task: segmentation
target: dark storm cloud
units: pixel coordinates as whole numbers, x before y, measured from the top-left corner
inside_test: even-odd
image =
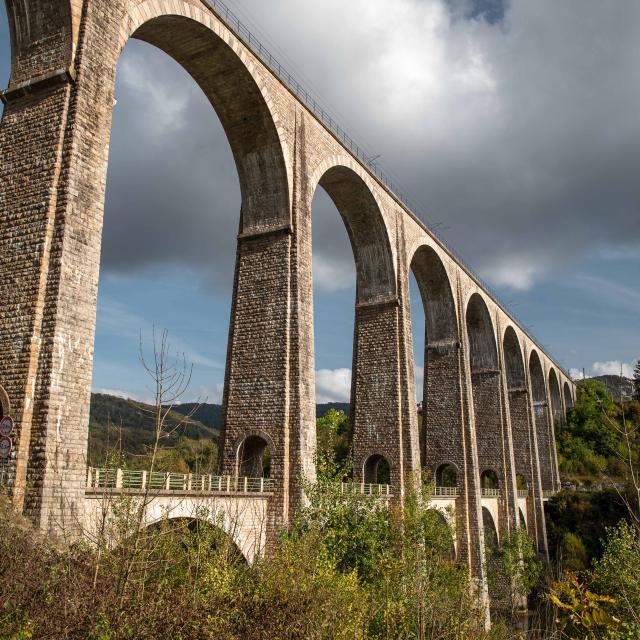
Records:
[[[111,144],[103,240],[103,269],[112,272],[128,272],[173,264],[195,270],[216,287],[229,288],[233,273],[234,239],[238,229],[240,204],[239,183],[233,157],[223,130],[210,104],[196,85],[179,66],[162,53],[145,44],[133,41],[127,46],[118,71],[117,95]]]
[[[449,227],[447,237],[484,275],[501,284],[525,288],[537,279],[556,276],[578,257],[607,246],[636,245],[640,234],[640,181],[636,180],[640,159],[640,121],[636,115],[640,100],[640,4],[631,0],[516,1],[509,4],[500,24],[492,26],[489,20],[452,20],[447,6],[436,0],[398,0],[392,12],[382,0],[356,0],[347,4],[332,0],[319,4],[288,0],[266,6],[257,0],[247,0],[239,4],[277,43],[286,43],[288,53],[348,124],[356,122],[366,145],[421,204],[428,217]],[[497,4],[475,2],[477,10]]]
[[[450,7],[439,0],[398,0],[392,12],[383,0],[309,2],[238,0],[236,4],[286,62],[294,58],[300,75],[341,115],[346,127],[355,122],[364,145],[390,169],[431,220],[444,223],[448,240],[484,275],[495,283],[525,289],[539,279],[554,278],[580,256],[612,247],[628,246],[635,251],[640,233],[640,121],[636,116],[640,97],[640,5],[630,0],[516,1],[509,4],[487,0],[463,3],[469,19],[452,21]],[[213,127],[210,107],[191,80],[171,62],[139,43],[126,52],[119,75],[119,103],[116,110],[104,245],[104,269],[127,270],[174,262],[204,273],[213,285],[229,287],[239,211],[238,181],[230,150],[219,125]],[[340,219],[322,197],[314,219],[315,271],[352,269],[352,258]]]
[[[491,25],[501,22],[504,18],[507,9],[505,0],[445,0],[446,3],[454,18],[479,19],[485,20]]]

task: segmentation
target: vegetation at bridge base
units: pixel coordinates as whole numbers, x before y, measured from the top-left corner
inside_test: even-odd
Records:
[[[587,570],[601,555],[605,547],[608,529],[616,526],[622,521],[630,521],[638,510],[640,491],[640,402],[633,400],[615,400],[601,381],[588,379],[578,384],[576,406],[568,412],[566,425],[559,428],[556,434],[559,464],[564,490],[550,500],[545,507],[549,547],[552,561],[562,569],[579,572]]]
[[[247,567],[226,535],[201,521],[167,521],[142,533],[133,544],[131,505],[123,502],[112,525],[119,529],[121,544],[113,548],[100,541],[97,550],[84,545],[59,549],[12,512],[6,501],[0,505],[0,552],[4,561],[0,567],[0,637],[15,640],[23,638],[85,640],[149,639],[284,640],[446,639],[502,639],[501,631],[484,632],[483,618],[468,590],[467,574],[448,558],[450,530],[418,498],[409,500],[403,517],[380,502],[337,492],[310,507],[267,557]]]
[[[328,447],[318,455],[319,482],[309,488],[309,502],[269,555],[248,567],[221,528],[204,524],[213,518],[205,508],[194,521],[166,521],[144,531],[137,530],[139,498],[115,498],[104,531],[92,547],[83,544],[65,548],[56,547],[13,513],[7,503],[0,504],[0,603],[0,637],[84,640],[161,639],[256,640],[404,640],[409,639],[504,640],[501,627],[486,633],[483,614],[470,591],[468,575],[452,558],[452,533],[443,517],[430,507],[427,495],[409,495],[402,511],[390,507],[384,498],[374,499],[341,491],[340,481],[348,469],[348,458],[339,459],[333,447],[341,422],[334,420],[328,434]]]
[[[611,397],[605,386],[597,380],[586,380],[579,384],[575,408],[569,412],[566,426],[557,433],[559,461],[563,484],[573,486],[552,498],[546,506],[547,530],[555,580],[550,580],[547,590],[547,599],[553,610],[558,637],[576,639],[637,640],[640,636],[640,403],[636,400],[617,400]]]

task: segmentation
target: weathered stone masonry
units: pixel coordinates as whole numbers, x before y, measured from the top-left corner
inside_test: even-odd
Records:
[[[516,526],[516,475],[524,476],[527,484],[527,522],[543,552],[546,548],[542,494],[559,486],[553,436],[574,394],[571,380],[412,213],[319,122],[201,0],[6,0],[12,39],[12,71],[0,131],[0,327],[0,387],[16,423],[16,450],[10,466],[14,504],[46,531],[72,527],[84,510],[84,485],[101,235],[116,65],[128,38],[140,38],[162,49],[186,69],[208,97],[227,134],[237,165],[242,197],[224,396],[224,430],[221,471],[230,474],[253,468],[263,445],[270,448],[275,491],[266,510],[271,534],[287,522],[302,499],[302,480],[314,480],[315,420],[312,285],[311,201],[318,186],[326,190],[340,211],[352,245],[357,271],[352,399],[355,478],[363,479],[373,460],[388,460],[394,494],[401,497],[424,469],[433,476],[447,462],[455,467],[459,493],[455,506],[459,556],[485,590],[481,473],[488,468],[498,474],[500,491],[497,530]],[[424,435],[421,441],[417,425],[408,278],[412,269],[418,280],[426,317],[424,400]]]

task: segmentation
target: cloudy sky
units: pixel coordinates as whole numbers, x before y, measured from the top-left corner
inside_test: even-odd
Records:
[[[529,329],[565,367],[590,374],[629,372],[640,352],[640,2],[632,0],[395,0],[392,5],[384,0],[227,0],[229,5],[295,75],[326,104],[342,124],[401,186],[446,239],[491,285]],[[93,388],[144,398],[146,382],[137,358],[138,335],[148,343],[153,325],[169,328],[173,346],[194,363],[194,375],[189,397],[219,401],[223,380],[239,200],[238,179],[224,131],[198,87],[171,59],[147,44],[131,41],[120,61],[107,193]],[[347,399],[349,391],[355,275],[343,221],[321,190],[314,201],[314,269],[317,390],[319,401]],[[4,2],[0,4],[0,84],[6,85],[9,74],[9,47]],[[412,295],[417,373],[421,373],[424,321],[414,286]]]

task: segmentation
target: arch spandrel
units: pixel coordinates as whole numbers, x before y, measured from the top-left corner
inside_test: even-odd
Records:
[[[334,157],[325,160],[319,164],[308,183],[309,209],[317,187],[322,187],[333,201],[343,220],[349,237],[356,265],[357,277],[357,297],[359,304],[394,299],[397,294],[395,259],[389,228],[385,219],[384,210],[378,197],[374,186],[358,165],[345,158]]]

